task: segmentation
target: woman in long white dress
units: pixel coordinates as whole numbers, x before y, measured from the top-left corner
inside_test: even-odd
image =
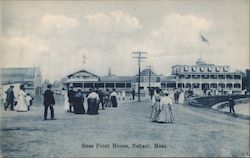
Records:
[[[67,113],[69,110],[69,105],[68,94],[67,90],[64,90],[63,88],[64,100],[64,109]]]
[[[166,95],[162,97],[160,103],[160,113],[157,119],[157,122],[162,123],[173,123],[174,121],[174,119],[172,111],[172,107],[173,103],[172,99],[168,96],[168,93],[163,94]]]
[[[153,97],[152,111],[151,112],[150,117],[154,123],[155,122],[156,122],[159,115],[160,109],[159,110],[160,106],[160,99],[161,101],[160,90],[158,89],[156,89],[156,92]]]
[[[185,96],[184,97],[184,92],[181,92],[179,96],[179,102],[178,100],[179,104],[184,104]]]
[[[28,111],[28,108],[25,101],[26,94],[24,90],[24,86],[22,85],[21,84],[20,89],[18,93],[18,97],[17,104],[15,110],[18,112],[24,112]]]

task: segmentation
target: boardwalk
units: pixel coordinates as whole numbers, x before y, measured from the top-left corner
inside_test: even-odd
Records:
[[[96,116],[84,115],[76,115],[64,112],[62,98],[60,98],[55,107],[57,121],[42,121],[43,106],[38,103],[32,107],[32,111],[25,113],[20,113],[9,111],[5,112],[1,107],[1,124],[2,128],[1,135],[1,148],[3,156],[18,157],[62,157],[119,156],[179,156],[246,156],[249,151],[249,120],[240,119],[227,115],[219,113],[215,113],[211,110],[180,105],[174,105],[175,124],[161,124],[150,122],[148,117],[150,112],[149,101],[137,102],[126,101],[121,103],[117,108],[108,108],[105,110],[99,110],[100,114]],[[155,148],[157,143],[160,148]]]

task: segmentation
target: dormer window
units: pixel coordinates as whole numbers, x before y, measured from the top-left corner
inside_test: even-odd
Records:
[[[196,71],[196,67],[192,67],[192,71]]]
[[[212,67],[208,67],[208,71],[211,72],[212,72]]]
[[[188,71],[188,67],[185,66],[184,69],[184,71]]]
[[[224,72],[228,72],[228,67],[224,67],[223,70]]]
[[[200,71],[203,72],[204,72],[204,67],[200,67]]]
[[[216,72],[219,72],[220,70],[220,68],[218,67],[216,67]]]

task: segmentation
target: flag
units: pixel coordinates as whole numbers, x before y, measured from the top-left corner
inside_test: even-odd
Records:
[[[83,60],[82,60],[85,65],[86,63],[86,59],[87,59],[84,53],[83,52],[82,58],[83,56]]]
[[[208,44],[209,46],[209,41],[203,36],[200,34],[202,42],[204,42]]]

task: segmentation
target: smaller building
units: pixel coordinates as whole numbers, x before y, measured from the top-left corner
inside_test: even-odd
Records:
[[[30,93],[32,96],[39,95],[42,93],[42,77],[41,72],[39,67],[30,67],[26,68],[1,68],[0,71],[0,75],[1,75],[0,79],[1,87],[9,87],[9,85],[14,84],[18,85],[23,84],[24,84],[25,89],[26,93]]]

